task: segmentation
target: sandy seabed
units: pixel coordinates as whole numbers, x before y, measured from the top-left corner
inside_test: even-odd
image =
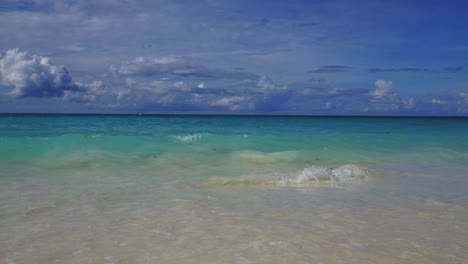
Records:
[[[468,263],[468,209],[465,205],[425,199],[411,206],[400,206],[385,208],[370,205],[350,206],[344,200],[348,192],[356,193],[367,191],[363,184],[344,191],[325,187],[291,188],[249,188],[181,186],[176,184],[162,188],[148,188],[138,193],[156,192],[161,198],[156,206],[151,206],[153,194],[132,199],[136,192],[118,191],[87,193],[73,199],[6,211],[0,217],[0,263],[235,263]],[[339,192],[343,196],[328,202],[313,200],[324,192]],[[14,193],[41,191],[47,190],[47,186],[32,186],[9,191]]]

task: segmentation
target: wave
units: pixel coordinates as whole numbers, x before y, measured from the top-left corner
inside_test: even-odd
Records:
[[[203,135],[204,134],[186,134],[188,135],[175,136],[176,139],[181,142],[186,143],[193,143],[201,139]]]
[[[305,168],[299,173],[283,177],[283,178],[278,181],[279,184],[287,185],[290,184],[301,184],[313,182],[322,182],[326,181],[335,182],[351,181],[362,180],[366,180],[369,175],[369,170],[366,168],[351,164],[347,165],[344,165],[337,168],[329,168],[317,166],[313,166]]]
[[[336,168],[330,168],[318,166],[309,166],[296,173],[285,175],[272,174],[266,175],[259,174],[245,175],[233,177],[212,177],[205,181],[206,184],[229,186],[276,186],[311,185],[325,183],[354,182],[366,181],[370,176],[370,170],[366,167],[351,164],[347,164]]]

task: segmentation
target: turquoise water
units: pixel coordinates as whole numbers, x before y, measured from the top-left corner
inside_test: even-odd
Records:
[[[2,115],[0,119],[0,261],[7,263],[196,263],[377,263],[465,263],[468,259],[468,164],[468,123],[466,118],[378,118],[222,116],[162,116]]]

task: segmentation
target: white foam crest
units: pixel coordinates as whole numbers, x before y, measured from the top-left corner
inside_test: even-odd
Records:
[[[337,182],[355,180],[364,180],[368,178],[368,171],[364,168],[355,165],[349,164],[351,165],[344,165],[334,169],[333,168],[329,168],[317,166],[312,166],[304,168],[301,172],[293,175],[286,176],[279,180],[278,183],[283,185],[292,184],[302,184],[314,182],[324,182],[326,181]]]
[[[176,136],[176,139],[182,142],[187,143],[191,143],[195,142],[200,139],[201,139],[203,135],[201,134],[186,134],[188,135]]]
[[[276,174],[272,175],[271,173],[254,173],[230,177],[212,177],[206,180],[205,183],[217,185],[232,186],[273,186],[304,185],[320,183],[326,184],[359,182],[368,179],[369,175],[369,171],[366,167],[362,167],[350,164],[351,165],[345,165],[335,168],[330,168],[318,166],[310,166],[295,174],[281,177]]]
[[[350,164],[351,165],[344,165],[332,170],[333,171],[335,175],[337,180],[341,181],[346,180],[363,180],[368,178],[369,173],[367,169],[354,165]]]

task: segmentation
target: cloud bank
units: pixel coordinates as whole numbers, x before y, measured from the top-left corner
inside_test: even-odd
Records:
[[[50,58],[12,48],[0,57],[0,87],[6,97],[0,99],[0,103],[14,104],[34,100],[67,103],[72,103],[93,109],[98,112],[115,111],[119,112],[156,113],[175,112],[238,113],[341,114],[447,114],[451,113],[462,114],[468,113],[468,96],[464,91],[443,96],[434,95],[427,98],[418,98],[401,95],[395,90],[393,81],[380,79],[374,82],[375,88],[332,88],[329,81],[312,79],[309,84],[295,84],[290,86],[286,83],[276,82],[273,77],[253,73],[249,70],[241,67],[231,69],[202,64],[188,58],[172,56],[155,57],[147,56],[112,64],[107,74],[101,76],[105,79],[99,81],[81,82],[73,81],[71,75],[63,65],[54,64]],[[324,67],[328,70],[344,71],[353,68],[345,66],[331,66]]]

